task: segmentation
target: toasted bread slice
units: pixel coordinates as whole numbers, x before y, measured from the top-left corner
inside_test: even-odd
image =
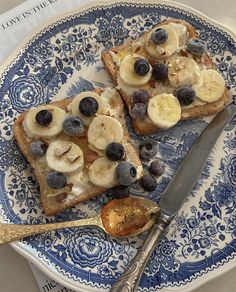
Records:
[[[68,189],[58,190],[55,195],[51,196],[47,195],[53,190],[47,186],[46,179],[45,179],[48,169],[44,164],[47,160],[39,160],[33,157],[30,152],[29,149],[30,144],[34,139],[28,137],[24,129],[24,120],[28,111],[18,116],[18,117],[14,125],[14,133],[21,151],[28,161],[35,172],[36,177],[39,183],[40,189],[41,201],[44,211],[48,215],[54,215],[89,199],[106,190],[106,189],[96,186],[90,183],[85,186],[81,189],[80,193],[76,195],[72,195]],[[109,105],[110,110],[108,114],[106,114],[114,117],[122,124],[124,135],[122,142],[126,151],[126,159],[133,163],[137,170],[139,169],[137,178],[140,178],[142,171],[142,166],[136,151],[130,143],[130,140],[124,116],[123,102],[119,94],[116,90],[113,90],[109,97],[107,95],[107,102]],[[61,133],[55,138],[63,138],[61,139],[72,141],[81,147],[84,157],[84,165],[86,169],[97,157],[95,152],[90,150],[88,146],[87,135],[71,139],[73,138],[62,133]],[[68,106],[71,102],[73,98],[52,102],[51,104],[60,108],[68,112],[69,107]],[[94,91],[99,94],[103,94],[104,89],[98,89]]]
[[[142,55],[149,60],[150,64],[157,62],[157,60],[155,60],[147,54],[143,44],[146,36],[148,32],[141,36],[137,39],[129,41],[122,45],[104,51],[101,57],[105,67],[108,73],[116,86],[117,84],[119,68],[117,64],[114,60],[114,54],[118,56],[122,59],[125,55],[134,53],[137,54]],[[197,118],[214,114],[222,110],[225,106],[229,100],[229,96],[226,87],[224,92],[220,99],[214,102],[210,103],[200,103],[193,106],[183,106],[181,110],[181,120],[185,120]],[[151,123],[149,119],[141,120],[132,118],[134,128],[138,134],[146,135],[154,133],[159,130],[157,126]],[[199,37],[193,26],[183,20],[177,19],[172,19],[161,22],[154,27],[158,27],[160,25],[167,24],[171,22],[183,24],[187,30],[187,38],[189,39]],[[194,60],[199,64],[201,64],[207,69],[213,69],[214,65],[212,59],[207,52],[201,57],[202,58],[193,56]],[[127,105],[130,112],[132,105],[132,95],[118,86],[117,87],[123,99]],[[155,80],[151,80],[146,86],[145,84],[145,89],[155,87]],[[186,56],[186,51],[180,50],[181,51],[177,54],[181,56]],[[157,85],[155,94],[163,93],[158,91],[158,87]],[[136,88],[137,91],[139,88]]]

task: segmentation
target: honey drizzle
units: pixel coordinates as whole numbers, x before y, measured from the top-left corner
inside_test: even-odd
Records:
[[[117,236],[125,236],[130,235],[134,233],[139,229],[143,227],[149,220],[150,216],[145,208],[138,202],[133,200],[131,202],[127,197],[125,201],[121,199],[119,200],[114,200],[104,207],[102,214],[102,218],[103,224],[106,230],[111,234]]]

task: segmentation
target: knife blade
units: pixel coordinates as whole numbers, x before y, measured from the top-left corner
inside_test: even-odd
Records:
[[[143,244],[130,264],[123,274],[111,289],[110,292],[135,292],[138,288],[139,282],[146,265],[150,256],[160,239],[167,229],[172,220],[183,204],[194,186],[204,167],[207,159],[220,134],[224,129],[225,127],[234,116],[236,112],[236,106],[232,103],[219,113],[215,117],[202,133],[184,158],[171,181],[168,185],[160,200],[159,204],[161,209],[161,213],[156,224],[153,225],[148,234]]]
[[[178,211],[181,207],[189,193],[193,188],[205,165],[205,163],[218,137],[229,121],[232,117],[231,112],[234,116],[236,110],[236,106],[232,104],[224,110],[219,113],[215,118],[207,127],[193,145],[190,150],[186,155],[177,170],[175,174],[161,198],[159,204],[162,210],[162,212],[169,216],[174,216]]]

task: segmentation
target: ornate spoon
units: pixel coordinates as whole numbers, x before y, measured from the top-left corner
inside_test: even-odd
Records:
[[[99,227],[104,230],[108,234],[117,237],[125,237],[134,236],[144,232],[150,228],[155,223],[161,208],[154,202],[145,198],[129,197],[122,199],[116,199],[111,201],[103,207],[99,215],[95,217],[91,218],[72,221],[56,223],[31,225],[11,224],[6,224],[4,223],[0,224],[0,244],[1,244],[13,241],[32,235],[65,228],[87,226],[94,226]]]

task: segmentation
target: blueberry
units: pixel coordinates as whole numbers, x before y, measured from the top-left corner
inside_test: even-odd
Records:
[[[51,112],[52,111],[46,110],[42,110],[38,112],[35,117],[36,122],[40,125],[46,127],[51,124],[52,120],[53,120],[53,116]]]
[[[136,73],[137,74],[141,76],[144,76],[149,72],[150,68],[149,62],[145,59],[137,59],[134,64],[134,70]]]
[[[157,182],[154,176],[150,175],[145,175],[141,178],[140,182],[142,187],[147,191],[151,192],[155,190],[157,186]]]
[[[146,159],[150,159],[154,157],[156,154],[158,150],[158,146],[157,142],[152,139],[148,138],[147,138],[140,143],[139,148],[139,152],[141,157]]]
[[[168,38],[168,33],[165,29],[161,28],[156,28],[158,29],[155,29],[151,35],[151,40],[156,44],[162,44],[166,42]]]
[[[153,66],[153,78],[156,80],[164,80],[168,78],[168,66],[166,64],[162,63],[158,63]]]
[[[32,156],[36,157],[40,157],[43,156],[46,151],[46,146],[42,141],[38,140],[34,141],[30,144],[29,150]]]
[[[123,185],[128,186],[135,182],[136,180],[137,173],[136,169],[133,164],[129,163],[131,162],[124,161],[120,163],[119,164],[116,168],[116,177],[119,183],[119,184]]]
[[[138,102],[142,103],[147,104],[149,100],[149,93],[145,90],[140,89],[140,90],[134,92],[133,95],[133,102],[136,103],[140,103]]]
[[[69,116],[64,119],[62,127],[64,131],[67,135],[75,136],[80,135],[84,132],[84,126],[82,121],[79,117],[73,116]]]
[[[184,105],[188,105],[192,103],[195,100],[196,94],[195,90],[191,87],[187,86],[183,86],[179,88],[178,88],[176,92],[176,96],[181,104]]]
[[[157,159],[153,161],[152,162],[149,167],[149,171],[152,175],[156,176],[160,176],[164,173],[165,167],[163,163],[160,163],[162,162],[158,159]]]
[[[118,185],[120,186],[117,186],[111,189],[109,193],[107,194],[109,195],[113,198],[111,199],[119,199],[124,198],[129,196],[130,192],[130,190],[128,186]]]
[[[139,102],[140,103],[135,103],[131,110],[131,116],[135,119],[137,119],[144,120],[146,116],[147,109],[147,105],[143,103]]]
[[[204,42],[202,40],[198,39],[190,39],[187,44],[187,51],[194,55],[198,56],[202,56],[205,52],[206,50],[206,46]]]
[[[114,143],[110,143],[106,148],[106,155],[109,159],[113,161],[117,161],[123,158],[125,153],[125,151],[123,145],[119,143],[113,142]]]
[[[92,97],[86,97],[82,99],[79,104],[79,111],[85,116],[93,116],[98,110],[99,105],[98,104],[97,100]]]
[[[67,182],[67,178],[65,174],[61,172],[52,172],[48,174],[46,180],[47,178],[47,183],[50,188],[59,189],[64,188],[66,186]]]

